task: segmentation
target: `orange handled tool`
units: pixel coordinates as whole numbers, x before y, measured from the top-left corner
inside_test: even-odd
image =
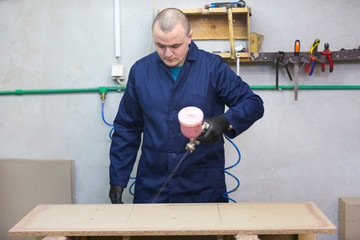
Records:
[[[300,48],[300,40],[296,40],[295,42],[294,49],[294,54],[295,56],[299,56]]]
[[[297,60],[295,64],[294,65],[294,96],[296,102],[298,99],[298,92],[299,72],[298,67],[299,69],[299,60],[300,44],[300,40],[296,40],[295,43],[294,47],[294,51],[295,59]]]

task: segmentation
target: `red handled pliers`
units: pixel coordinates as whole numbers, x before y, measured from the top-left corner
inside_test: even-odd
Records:
[[[329,43],[325,43],[324,46],[325,49],[321,52],[321,54],[327,57],[329,64],[329,69],[330,73],[333,72],[333,68],[332,53],[329,49]],[[321,63],[321,69],[323,73],[325,70],[325,63]]]

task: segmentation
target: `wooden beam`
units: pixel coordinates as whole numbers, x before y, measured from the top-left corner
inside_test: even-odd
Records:
[[[232,8],[228,8],[228,20],[229,30],[230,48],[230,59],[235,59],[235,48],[234,35],[233,18]]]

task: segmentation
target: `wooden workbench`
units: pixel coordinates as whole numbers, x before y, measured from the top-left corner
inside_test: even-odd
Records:
[[[9,236],[124,236],[124,239],[134,236],[192,236],[196,235],[219,236],[236,236],[239,240],[244,235],[259,235],[263,234],[274,235],[281,235],[294,234],[299,235],[299,239],[315,239],[317,234],[328,234],[337,232],[336,228],[313,202],[301,202],[297,203],[215,203],[203,204],[150,204],[92,205],[79,204],[57,205],[38,205],[9,231]]]

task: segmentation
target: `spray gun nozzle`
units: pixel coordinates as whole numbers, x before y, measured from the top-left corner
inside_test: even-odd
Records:
[[[185,150],[186,149],[190,150],[190,152],[194,151],[196,146],[200,144],[200,141],[195,138],[190,138],[189,144],[188,142],[186,146]],[[201,127],[202,131],[203,134],[209,127],[209,124],[206,122],[205,121]]]
[[[192,139],[190,139],[189,143],[186,144],[186,148],[185,149],[189,150],[191,152],[195,150],[195,146],[200,144],[200,142],[194,138]]]

